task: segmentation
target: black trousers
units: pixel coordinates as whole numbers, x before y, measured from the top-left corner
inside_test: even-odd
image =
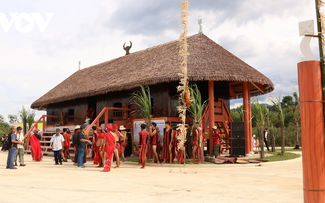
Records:
[[[268,141],[264,141],[265,143],[265,145],[268,151],[271,151],[269,150]]]
[[[57,150],[59,151],[52,151],[54,152],[55,162],[57,164],[59,164],[59,161],[61,164],[62,160],[62,155],[61,154],[62,150]]]

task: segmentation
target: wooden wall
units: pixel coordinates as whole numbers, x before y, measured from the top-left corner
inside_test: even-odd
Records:
[[[69,124],[80,124],[84,123],[86,115],[87,115],[86,110],[92,107],[95,111],[96,116],[101,112],[104,107],[113,107],[114,104],[121,103],[123,108],[123,103],[129,103],[129,99],[132,92],[137,88],[125,91],[108,93],[104,95],[100,95],[88,98],[84,98],[53,104],[48,105],[47,112],[48,115],[60,115],[61,112],[68,115],[69,109],[74,109],[74,121],[69,120]],[[151,95],[153,104],[153,112],[154,117],[178,117],[177,107],[179,103],[178,94],[176,88],[179,84],[178,82],[171,82],[169,83],[158,84],[150,87],[151,91]],[[229,92],[229,87],[227,82],[220,82],[218,80],[215,84],[215,98],[222,98],[229,102],[230,97]],[[195,82],[198,86],[201,91],[202,101],[208,100],[208,82],[202,81],[204,82]],[[49,120],[49,124],[61,121],[58,119]],[[136,105],[128,105],[128,108],[136,109]],[[111,111],[109,117],[109,118],[113,118],[114,111]],[[133,118],[137,118],[136,114]],[[100,120],[104,120],[103,116]]]

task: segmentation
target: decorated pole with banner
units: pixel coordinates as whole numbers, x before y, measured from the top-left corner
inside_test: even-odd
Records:
[[[180,73],[178,74],[180,78],[180,84],[177,88],[177,91],[180,92],[180,97],[179,97],[181,105],[179,106],[178,107],[179,116],[181,119],[182,123],[178,124],[178,128],[176,129],[180,130],[180,134],[179,132],[177,138],[179,140],[178,149],[184,150],[184,144],[186,141],[186,129],[185,125],[186,119],[186,113],[187,107],[189,107],[191,102],[191,98],[189,89],[188,84],[188,76],[187,61],[189,53],[188,52],[187,35],[188,15],[189,1],[187,0],[183,0],[181,4],[181,9],[182,9],[180,13],[181,17],[181,27],[183,31],[180,35],[179,39],[180,45],[180,52],[179,52],[182,58],[182,60],[180,68]]]

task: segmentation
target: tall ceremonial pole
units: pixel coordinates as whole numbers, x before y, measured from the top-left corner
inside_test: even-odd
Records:
[[[188,75],[187,62],[189,53],[188,52],[187,35],[188,15],[189,1],[187,0],[183,0],[181,4],[181,9],[182,9],[180,13],[181,17],[181,27],[183,31],[180,35],[179,40],[180,46],[180,50],[179,54],[181,55],[182,59],[179,76],[180,78],[180,84],[177,88],[178,92],[180,92],[179,100],[180,100],[181,105],[177,108],[179,113],[179,117],[181,118],[182,123],[178,125],[178,130],[180,130],[180,135],[179,133],[177,139],[178,137],[179,142],[178,149],[182,149],[183,151],[184,145],[185,141],[186,143],[186,130],[185,126],[186,120],[186,112],[187,108],[190,104],[191,100],[190,92],[188,86]]]

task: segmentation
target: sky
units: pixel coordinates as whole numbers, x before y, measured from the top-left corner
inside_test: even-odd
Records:
[[[27,109],[36,100],[78,70],[81,60],[81,69],[122,56],[126,53],[122,47],[125,42],[132,41],[133,45],[130,53],[178,39],[181,30],[180,25],[180,0],[71,0],[67,1],[15,0],[10,1],[0,0],[0,114],[7,118],[8,114],[17,114],[24,105]],[[298,26],[299,22],[313,19],[315,22],[315,1],[307,0],[288,0],[284,1],[254,0],[190,0],[191,5],[188,29],[189,35],[197,34],[199,29],[197,19],[203,19],[203,33],[211,39],[271,79],[275,86],[275,90],[271,93],[257,98],[262,102],[270,103],[270,95],[290,95],[294,92],[298,92],[297,71],[297,64],[303,56],[300,51],[300,43],[302,39],[299,35]],[[318,56],[317,40],[313,38],[311,45],[313,53]],[[242,100],[231,100],[231,109],[242,104]],[[46,112],[37,110],[36,120]]]

